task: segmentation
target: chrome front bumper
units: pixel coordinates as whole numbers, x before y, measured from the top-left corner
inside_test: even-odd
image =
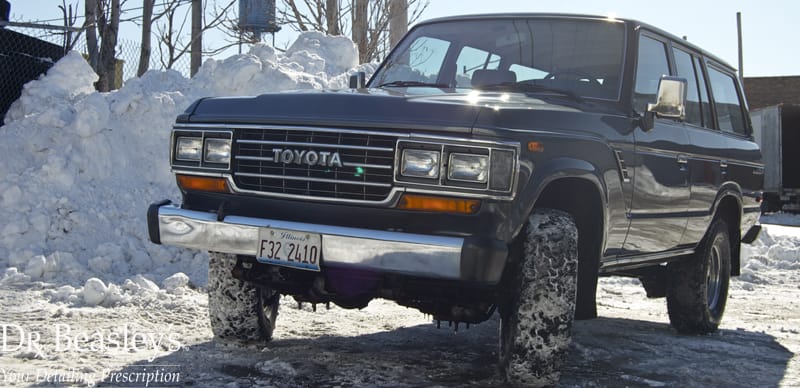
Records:
[[[256,256],[259,243],[259,229],[267,227],[321,234],[322,241],[322,268],[329,266],[350,268],[423,277],[469,281],[493,284],[499,282],[506,261],[507,251],[505,244],[479,244],[462,238],[394,232],[304,223],[229,215],[218,221],[217,214],[182,209],[165,201],[151,205],[148,214],[148,225],[151,241],[158,244],[172,245],[195,249],[250,256]]]

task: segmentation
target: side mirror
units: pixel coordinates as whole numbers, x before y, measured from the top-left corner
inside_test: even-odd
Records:
[[[366,83],[366,76],[365,72],[357,72],[357,73],[350,76],[349,81],[349,87],[352,89],[361,89],[365,87]]]
[[[643,126],[645,130],[653,129],[654,121],[656,117],[673,119],[682,121],[685,120],[686,110],[686,103],[687,83],[686,79],[682,78],[667,76],[663,76],[660,80],[655,104],[648,104],[643,120]]]

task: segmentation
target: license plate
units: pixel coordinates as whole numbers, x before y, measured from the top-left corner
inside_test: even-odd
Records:
[[[263,228],[259,230],[259,244],[257,248],[257,260],[260,262],[285,266],[314,271],[320,271],[320,262],[322,250],[321,235],[312,233],[270,228]]]

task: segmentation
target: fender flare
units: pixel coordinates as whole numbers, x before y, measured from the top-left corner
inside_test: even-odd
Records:
[[[545,161],[542,165],[537,165],[528,181],[522,188],[523,189],[518,195],[519,200],[515,206],[514,215],[522,219],[514,221],[518,226],[512,235],[516,238],[524,225],[524,222],[519,222],[530,214],[546,189],[558,181],[566,179],[578,179],[588,182],[595,188],[602,206],[601,211],[603,225],[607,223],[608,211],[607,207],[608,199],[608,191],[600,176],[600,172],[597,167],[585,160],[571,157],[560,157]],[[606,229],[604,226],[600,244],[604,247],[607,234]]]

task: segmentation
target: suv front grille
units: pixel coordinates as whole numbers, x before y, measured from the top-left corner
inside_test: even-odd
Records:
[[[259,192],[378,202],[386,199],[392,189],[396,136],[318,130],[274,129],[239,129],[235,131],[234,164],[234,181],[239,189]],[[297,158],[298,153],[315,153],[316,158],[311,157],[311,161],[331,160],[333,153],[338,153],[342,166],[318,164],[310,165],[307,158]],[[294,154],[288,164],[280,157],[275,161],[276,149]]]

